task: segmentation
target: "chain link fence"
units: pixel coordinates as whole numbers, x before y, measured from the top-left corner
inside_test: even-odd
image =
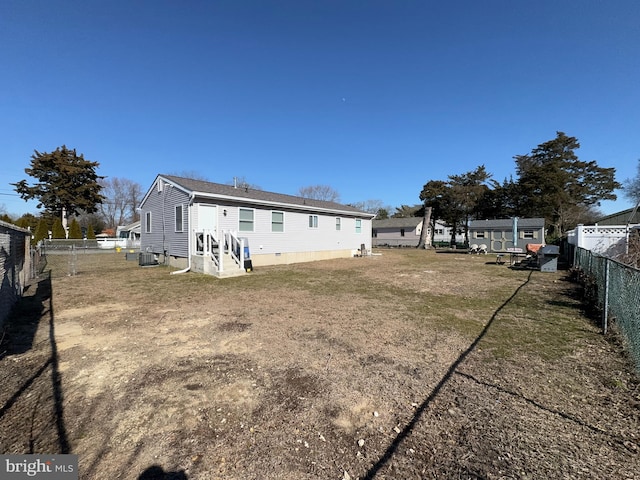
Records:
[[[607,333],[609,322],[615,321],[627,342],[629,350],[636,364],[636,368],[640,371],[640,269],[622,263],[616,260],[595,254],[588,250],[580,248],[576,248],[573,267],[580,272],[581,280],[585,288],[585,295],[594,301],[601,314],[603,332]]]
[[[96,241],[80,240],[46,240],[31,249],[32,278],[39,278],[43,273],[55,278],[78,275],[94,267],[94,262],[95,255],[111,255],[120,254],[125,255],[121,249],[104,249],[99,247]]]

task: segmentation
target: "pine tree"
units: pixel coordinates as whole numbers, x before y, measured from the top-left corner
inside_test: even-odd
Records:
[[[87,239],[94,240],[96,239],[96,236],[93,227],[90,223],[87,229]]]
[[[37,180],[33,186],[28,185],[26,179],[13,184],[17,193],[25,200],[35,199],[39,201],[37,208],[44,207],[48,213],[61,217],[65,215],[72,215],[83,211],[87,213],[95,213],[105,197],[100,194],[101,188],[99,180],[105,177],[98,176],[95,171],[99,164],[84,159],[82,154],[78,155],[75,149],[69,149],[63,145],[51,153],[35,151],[31,158],[31,168],[26,168],[25,173]]]
[[[33,239],[34,244],[36,244],[40,241],[48,238],[49,226],[48,222],[43,218],[41,217],[38,222]]]
[[[55,239],[66,239],[66,233],[64,229],[62,224],[62,220],[60,218],[56,218],[56,219],[53,224],[52,231],[52,238]]]
[[[82,232],[80,226],[80,225],[77,220],[77,219],[74,218],[71,223],[69,229],[69,234],[68,238],[71,239],[82,239]]]

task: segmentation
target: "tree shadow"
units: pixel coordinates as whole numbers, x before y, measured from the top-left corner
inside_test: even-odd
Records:
[[[486,334],[496,319],[498,315],[518,294],[531,280],[533,271],[531,271],[524,282],[518,286],[512,295],[500,306],[495,311],[479,335],[469,346],[451,365],[447,371],[423,402],[419,405],[410,421],[404,428],[395,438],[377,462],[368,470],[363,478],[367,480],[372,480],[383,466],[384,467],[392,458],[402,443],[412,432],[418,422],[443,388],[449,381],[469,354],[474,351],[479,343]]]
[[[41,377],[45,383],[44,374],[50,368],[51,396],[53,404],[52,412],[56,433],[57,452],[48,451],[47,453],[71,453],[71,449],[68,439],[64,420],[63,395],[57,347],[55,339],[55,328],[51,277],[49,272],[37,284],[36,290],[33,295],[22,297],[14,306],[7,322],[7,336],[3,341],[1,358],[25,353],[34,347],[34,341],[37,330],[41,324],[48,327],[48,339],[49,355],[15,390],[0,407],[0,420],[4,417],[19,401],[28,390],[34,387]],[[35,453],[35,442],[32,426],[29,436],[29,453]],[[41,408],[40,401],[41,395],[37,399],[33,418]]]

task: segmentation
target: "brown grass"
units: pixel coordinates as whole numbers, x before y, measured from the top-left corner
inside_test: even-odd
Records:
[[[12,318],[5,357],[0,361],[4,379],[1,397],[0,436],[2,453],[52,453],[63,451],[79,454],[82,479],[136,478],[154,464],[180,479],[261,479],[358,478],[631,478],[640,472],[638,456],[640,416],[637,378],[616,337],[604,337],[582,312],[576,288],[563,274],[511,269],[492,264],[493,257],[405,249],[380,251],[377,256],[263,268],[243,277],[222,280],[197,274],[171,275],[166,267],[142,268],[114,253],[79,257],[76,277],[55,277],[49,290],[46,279],[33,287]]]

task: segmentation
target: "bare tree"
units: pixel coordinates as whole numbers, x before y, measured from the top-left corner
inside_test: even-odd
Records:
[[[137,209],[142,196],[142,187],[137,183],[125,178],[112,177],[101,180],[102,192],[106,199],[100,206],[100,212],[107,228],[115,228],[119,225],[123,225],[137,220],[139,216]]]
[[[210,182],[209,178],[203,174],[199,172],[192,170],[185,170],[178,172],[172,172],[168,175],[196,180],[205,181]]]
[[[350,204],[352,206],[362,211],[373,214],[377,214],[382,210],[386,211],[388,217],[388,212],[392,207],[388,206],[384,206],[382,200],[374,199],[357,202]]]
[[[638,160],[637,169],[637,173],[636,177],[625,180],[623,190],[626,198],[634,203],[640,202],[640,160]]]
[[[304,198],[319,200],[336,202],[340,202],[340,194],[334,189],[330,186],[326,185],[312,185],[308,186],[299,188],[297,195]]]
[[[232,185],[237,188],[257,190],[262,190],[261,186],[254,184],[250,183],[243,175],[239,177],[235,177],[230,181],[225,182],[228,185]]]

